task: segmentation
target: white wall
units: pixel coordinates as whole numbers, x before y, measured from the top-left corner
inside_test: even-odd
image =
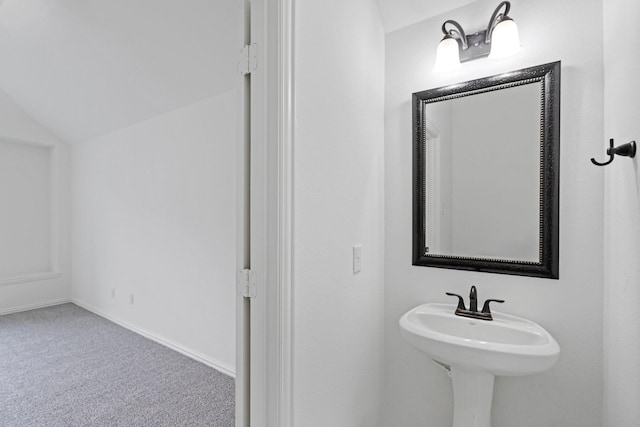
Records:
[[[234,180],[236,160],[236,92],[230,91],[73,147],[72,155],[73,201],[72,208],[73,230],[73,297],[75,301],[97,312],[151,334],[185,350],[227,372],[234,372],[235,320],[236,189]],[[130,305],[130,294],[134,294],[134,304]]]
[[[2,203],[12,203],[12,207],[20,200],[27,202],[22,196],[29,197],[26,193],[39,189],[43,193],[38,197],[31,197],[29,203],[38,203],[40,208],[49,210],[43,216],[41,211],[21,218],[15,216],[11,221],[17,221],[12,229],[14,231],[22,229],[21,236],[7,231],[1,237],[4,242],[14,239],[14,245],[19,245],[18,240],[25,238],[25,233],[32,235],[38,234],[38,239],[46,238],[43,233],[49,234],[51,246],[49,251],[33,248],[32,258],[27,253],[19,254],[19,247],[10,255],[12,261],[5,272],[14,271],[16,280],[0,281],[0,314],[47,305],[69,300],[70,294],[69,204],[69,147],[59,140],[27,115],[4,92],[0,91],[0,140],[4,141],[5,148],[15,154],[17,150],[21,151],[22,166],[38,167],[40,176],[32,175],[30,183],[25,180],[11,182],[14,188],[6,187],[7,191],[16,191],[12,194],[14,202],[5,198]],[[45,148],[51,159],[42,159]],[[38,280],[20,277],[37,276]],[[3,173],[6,179],[7,168],[3,168]],[[51,197],[47,204],[43,197]],[[17,271],[18,263],[22,266],[21,271]],[[46,189],[42,189],[42,184],[49,185]],[[33,227],[40,227],[39,232]]]
[[[379,6],[385,32],[390,32],[420,21],[424,19],[428,16],[433,16],[447,10],[471,3],[476,0],[376,0]]]
[[[447,426],[452,422],[452,395],[450,379],[423,354],[409,346],[399,335],[398,318],[408,310],[425,302],[454,302],[443,294],[450,291],[467,295],[471,284],[478,286],[479,298],[503,298],[507,301],[499,310],[529,318],[541,324],[557,338],[562,350],[557,366],[547,373],[529,377],[496,378],[493,421],[495,427],[530,426],[595,427],[602,423],[602,379],[603,181],[602,171],[591,165],[589,158],[602,151],[603,131],[602,43],[599,35],[602,28],[602,2],[560,1],[544,0],[533,2],[512,0],[511,15],[518,24],[524,49],[518,57],[498,62],[483,59],[464,64],[456,75],[434,75],[432,70],[436,46],[442,36],[440,28],[445,19],[455,19],[470,31],[484,28],[496,2],[482,0],[390,34],[386,38],[385,221],[385,272],[386,426]],[[417,91],[527,67],[562,59],[560,198],[560,280],[555,280],[411,266],[411,93]],[[578,43],[574,35],[583,33],[586,27],[593,36],[588,43]]]
[[[374,0],[295,2],[295,65],[294,250],[294,317],[293,426],[372,427],[380,423],[383,361],[383,135],[384,34]],[[354,244],[362,244],[362,272],[352,273],[352,248]]]
[[[605,404],[604,425],[608,427],[627,426],[637,426],[640,421],[640,339],[640,262],[640,193],[639,152],[634,159],[618,157],[613,164],[598,172],[605,174],[605,301],[604,356]],[[605,158],[604,150],[609,138],[614,138],[617,145],[634,140],[640,143],[640,105],[637,101],[640,97],[640,56],[629,53],[638,50],[634,43],[640,36],[637,19],[640,14],[640,3],[632,0],[604,0],[605,138],[601,142],[599,151],[594,146],[594,157],[601,161]]]

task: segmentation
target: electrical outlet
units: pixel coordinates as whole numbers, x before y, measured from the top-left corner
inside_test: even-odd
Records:
[[[355,274],[360,272],[362,268],[362,246],[360,245],[354,245],[353,248],[353,273]]]

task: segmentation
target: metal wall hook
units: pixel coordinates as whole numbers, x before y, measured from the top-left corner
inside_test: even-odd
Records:
[[[636,142],[634,141],[621,145],[617,147],[614,147],[614,141],[613,137],[610,141],[610,145],[606,152],[610,157],[608,161],[604,163],[597,162],[594,158],[590,158],[592,163],[598,166],[604,166],[608,165],[614,161],[615,155],[618,155],[632,158],[635,157],[636,149]]]

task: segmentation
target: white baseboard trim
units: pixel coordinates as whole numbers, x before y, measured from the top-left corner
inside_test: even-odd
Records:
[[[71,302],[71,298],[61,298],[57,299],[51,300],[33,304],[22,305],[22,306],[0,309],[0,315],[4,315],[26,311],[58,305],[67,303]]]
[[[183,346],[131,323],[123,320],[92,305],[74,298],[69,301],[87,310],[131,331],[143,336],[149,339],[206,365],[224,374],[235,378],[235,371],[232,367],[206,356],[201,353]]]

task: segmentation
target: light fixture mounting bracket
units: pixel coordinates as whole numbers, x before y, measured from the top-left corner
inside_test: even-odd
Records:
[[[468,48],[459,50],[460,62],[464,62],[488,56],[491,50],[491,43],[485,43],[487,29],[470,34],[466,35],[466,40]]]

